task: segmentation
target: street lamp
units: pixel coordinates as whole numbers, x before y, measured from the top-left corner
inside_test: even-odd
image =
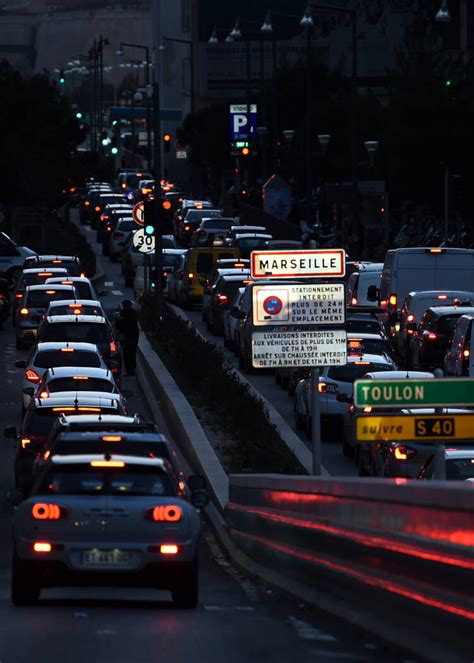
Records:
[[[310,5],[308,4],[300,21],[300,26],[306,28],[311,28],[315,25],[314,24],[312,16],[311,9]]]
[[[217,29],[215,25],[214,27],[210,37],[208,41],[209,44],[214,45],[218,44],[219,42],[218,36],[217,33]]]
[[[238,16],[232,30],[229,34],[229,35],[233,40],[242,38],[241,37],[240,23],[240,19]]]
[[[312,203],[312,191],[313,189],[311,161],[312,157],[311,143],[312,129],[311,125],[312,105],[312,76],[311,53],[311,42],[314,24],[309,3],[300,21],[300,26],[304,28],[306,35],[306,73],[305,71],[306,87],[305,116],[305,159],[306,181],[306,223],[310,227],[312,219],[311,209]]]
[[[441,5],[438,11],[435,16],[435,21],[441,23],[448,23],[451,21],[451,17],[448,5],[447,0],[442,0]]]
[[[328,145],[331,139],[331,135],[329,134],[318,134],[318,140],[321,146],[324,155],[326,153]]]
[[[261,27],[260,26],[260,31],[263,33],[272,33],[273,31],[273,27],[271,19],[271,12],[269,9],[263,23]]]

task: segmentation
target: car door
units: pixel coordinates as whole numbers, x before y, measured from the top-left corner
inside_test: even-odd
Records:
[[[463,345],[462,341],[468,326],[468,321],[461,317],[458,321],[448,345],[444,363],[446,375],[461,375],[462,365],[462,355]]]

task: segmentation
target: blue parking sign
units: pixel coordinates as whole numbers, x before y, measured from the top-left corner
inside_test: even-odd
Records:
[[[248,140],[248,121],[247,104],[232,104],[230,107],[230,139],[232,142],[244,140]],[[250,139],[255,141],[257,125],[257,108],[256,104],[250,104],[250,118],[251,122],[250,131]]]

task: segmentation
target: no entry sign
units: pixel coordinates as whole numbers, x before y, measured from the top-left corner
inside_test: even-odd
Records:
[[[143,226],[144,224],[144,205],[143,201],[136,204],[133,209],[133,217],[135,221],[138,225]]]
[[[251,253],[251,272],[252,278],[291,278],[314,277],[343,277],[345,273],[345,251],[341,249],[330,249],[326,250],[280,251],[255,251]]]

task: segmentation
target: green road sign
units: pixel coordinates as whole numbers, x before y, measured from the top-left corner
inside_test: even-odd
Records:
[[[474,379],[448,379],[417,379],[395,380],[360,380],[355,382],[354,395],[355,404],[357,407],[370,406],[375,408],[380,407],[425,407],[474,406]]]

